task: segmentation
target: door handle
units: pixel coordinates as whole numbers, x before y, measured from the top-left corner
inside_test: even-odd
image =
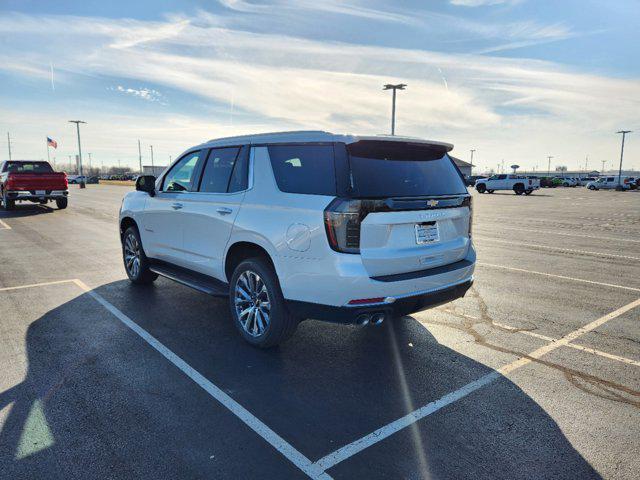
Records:
[[[225,207],[221,207],[217,209],[217,212],[221,215],[226,215],[232,213],[232,209]]]
[[[183,208],[183,204],[179,203],[174,203],[171,205],[174,210],[178,210]]]

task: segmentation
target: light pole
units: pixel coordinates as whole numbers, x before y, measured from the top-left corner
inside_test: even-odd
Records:
[[[602,161],[602,167],[601,174],[605,173],[604,172],[606,160],[602,160],[601,163]]]
[[[83,177],[82,164],[82,160],[81,145],[79,125],[81,123],[85,124],[86,122],[78,120],[70,120],[69,123],[75,123],[77,130],[78,145],[79,167],[79,173],[81,181],[80,182],[80,189],[87,188]]]
[[[92,167],[91,158],[92,153],[90,152],[87,153],[87,154],[89,158],[89,169],[88,174],[90,177],[92,171]]]
[[[553,157],[554,156],[550,156],[546,157],[548,158],[548,166],[547,177],[551,176],[550,175],[550,164],[551,160]]]
[[[473,169],[473,160],[474,152],[476,151],[475,149],[471,149],[470,152],[470,159],[471,169]]]
[[[11,145],[10,134],[11,133],[7,132],[8,151],[9,160],[13,159],[12,158],[11,149]]]
[[[138,140],[139,159],[140,176],[141,175],[143,175],[142,159],[141,152],[141,144],[139,138]]]
[[[152,169],[152,174],[155,175],[154,159],[153,154],[153,147],[154,146],[150,145],[150,153]]]
[[[622,138],[621,151],[619,169],[618,183],[618,187],[615,188],[618,190],[622,190],[622,180],[621,175],[623,158],[624,148],[625,138],[627,133],[631,133],[631,131],[629,130],[622,130],[615,133],[620,134],[622,134]]]
[[[395,121],[396,99],[396,90],[404,90],[407,85],[405,84],[395,84],[397,85],[390,84],[386,84],[383,86],[383,90],[392,90],[392,107],[391,130],[391,136],[395,135]]]

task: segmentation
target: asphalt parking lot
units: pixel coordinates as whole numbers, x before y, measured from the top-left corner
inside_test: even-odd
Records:
[[[475,195],[474,235],[479,261],[474,287],[463,300],[377,327],[360,328],[305,321],[288,343],[266,352],[247,346],[233,328],[224,302],[161,278],[151,287],[133,286],[124,278],[116,216],[127,187],[90,185],[85,191],[73,186],[67,211],[26,204],[0,215],[0,466],[3,478],[407,478],[639,478],[640,453],[640,192],[593,192],[580,188],[546,189],[525,197],[506,193]]]

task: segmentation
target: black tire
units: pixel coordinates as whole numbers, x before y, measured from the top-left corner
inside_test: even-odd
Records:
[[[158,275],[149,269],[149,261],[144,251],[137,227],[131,225],[124,233],[122,239],[122,243],[123,261],[126,273],[132,283],[137,284],[149,284],[153,282],[157,279]],[[134,255],[129,264],[128,260],[129,252]],[[138,268],[134,268],[135,256],[138,260]]]
[[[496,191],[492,189],[491,190],[487,190],[487,192],[490,194],[492,194]]]
[[[4,210],[9,211],[9,210],[13,210],[15,207],[15,202],[16,201],[7,199],[5,195],[3,195],[2,203]]]
[[[66,198],[60,198],[56,199],[56,205],[58,209],[66,209],[68,205],[68,199]]]
[[[482,194],[486,192],[486,186],[484,184],[480,184],[476,186],[476,190],[480,193]]]
[[[275,272],[269,261],[261,257],[254,257],[246,260],[237,265],[233,273],[229,287],[229,303],[231,315],[236,327],[244,339],[252,345],[261,348],[268,348],[279,344],[287,340],[295,331],[299,322],[288,310]],[[255,290],[259,290],[258,285],[262,284],[266,289],[266,303],[262,295],[251,295],[252,300],[240,300],[236,303],[236,286],[244,287],[246,278],[256,274],[259,278]],[[248,312],[245,323],[240,320],[239,310],[254,308],[253,316]],[[259,309],[260,302],[269,304],[267,321],[265,326],[264,309]],[[262,322],[262,327],[258,327],[258,321]],[[253,335],[249,330],[256,331]]]
[[[529,195],[534,191],[530,189],[529,190],[525,190],[525,192],[523,192],[527,195]]]
[[[522,195],[525,191],[524,187],[522,185],[518,184],[516,184],[513,188],[515,194],[518,195]]]

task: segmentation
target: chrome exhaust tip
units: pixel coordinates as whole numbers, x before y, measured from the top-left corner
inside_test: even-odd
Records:
[[[378,326],[382,324],[385,318],[385,317],[384,313],[377,313],[371,316],[371,323],[376,326]]]
[[[357,325],[362,326],[367,326],[370,322],[371,317],[367,314],[362,314],[357,317],[356,321]]]

